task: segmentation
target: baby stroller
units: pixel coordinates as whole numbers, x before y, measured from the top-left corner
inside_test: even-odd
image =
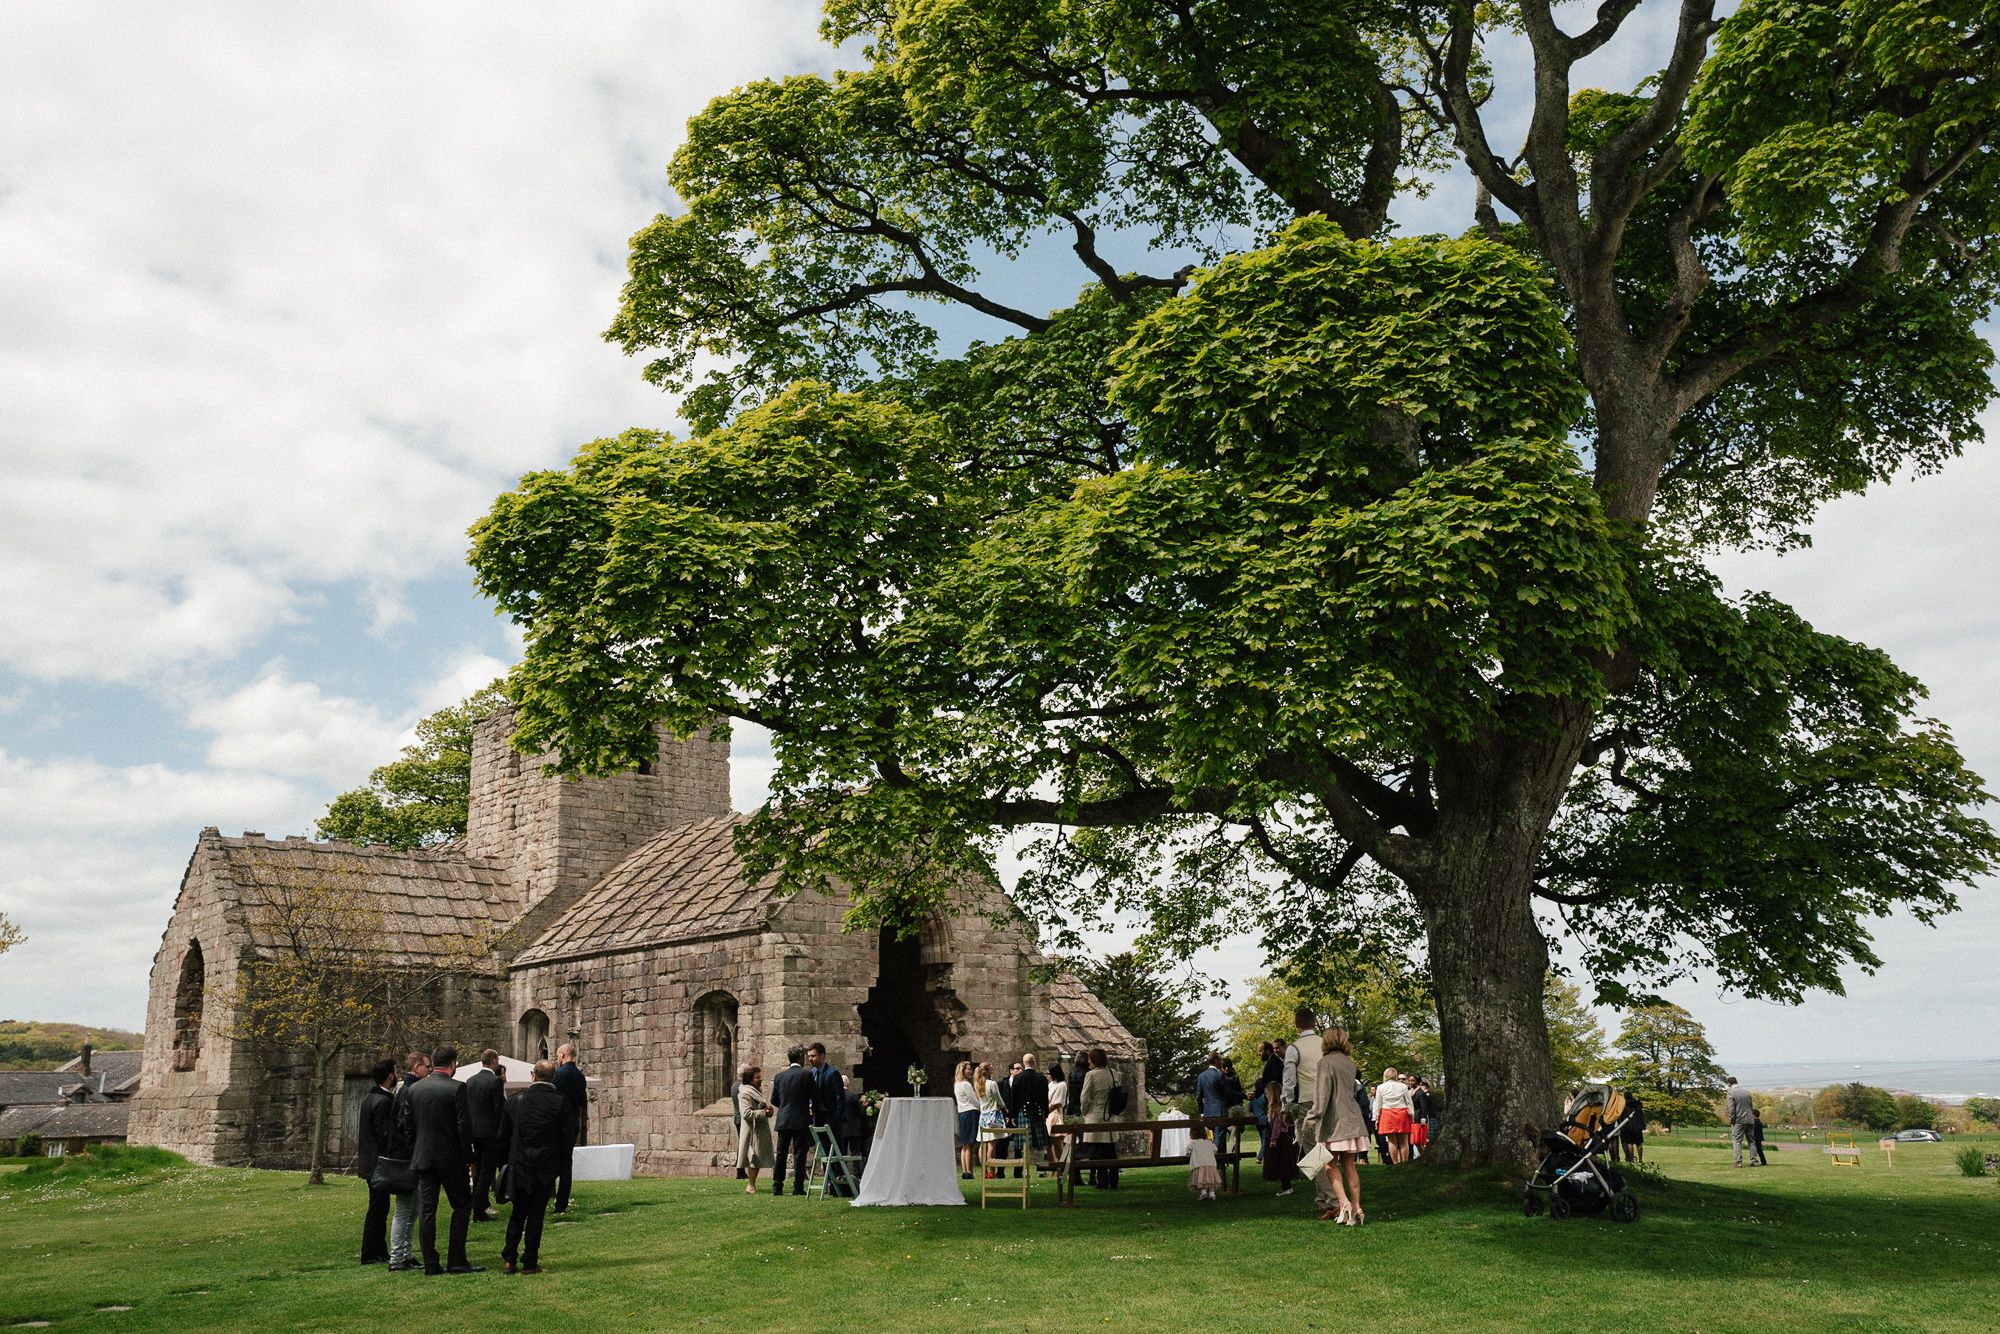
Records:
[[[1632,1113],[1626,1097],[1605,1084],[1587,1085],[1567,1106],[1564,1125],[1540,1135],[1545,1155],[1524,1190],[1523,1214],[1534,1218],[1546,1210],[1553,1219],[1563,1220],[1577,1213],[1608,1213],[1614,1222],[1629,1223],[1637,1220],[1640,1204],[1608,1157]]]

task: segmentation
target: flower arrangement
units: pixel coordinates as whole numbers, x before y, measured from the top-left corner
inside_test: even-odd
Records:
[[[867,1090],[860,1095],[860,1103],[866,1116],[876,1116],[885,1100],[885,1095],[878,1090]]]
[[[911,1086],[915,1096],[922,1096],[924,1087],[928,1081],[928,1074],[921,1066],[913,1064],[906,1072],[906,1078]]]

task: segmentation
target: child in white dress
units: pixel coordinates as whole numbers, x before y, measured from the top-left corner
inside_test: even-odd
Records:
[[[1189,1188],[1197,1193],[1198,1199],[1206,1201],[1216,1199],[1222,1180],[1217,1163],[1216,1151],[1206,1126],[1197,1123],[1190,1128],[1189,1161],[1190,1167]]]

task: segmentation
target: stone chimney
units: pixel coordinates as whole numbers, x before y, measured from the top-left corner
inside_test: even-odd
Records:
[[[80,1051],[79,1073],[86,1079],[92,1074],[91,1064],[93,1051],[92,1043],[86,1039],[82,1044]]]
[[[730,814],[728,746],[705,732],[681,743],[662,736],[657,761],[643,769],[600,779],[567,779],[544,770],[545,757],[522,756],[508,744],[516,713],[511,707],[488,716],[475,727],[466,849],[471,855],[503,859],[512,866],[522,914],[535,909],[538,920],[559,912],[640,844],[662,830]]]

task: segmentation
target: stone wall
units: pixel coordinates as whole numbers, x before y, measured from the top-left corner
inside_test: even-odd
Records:
[[[865,1053],[860,1008],[878,979],[877,933],[840,930],[844,904],[813,893],[777,904],[767,930],[515,968],[511,975],[511,1016],[537,1009],[550,1018],[550,1044],[573,1040],[591,1084],[591,1141],[634,1144],[637,1171],[666,1174],[723,1174],[733,1171],[735,1138],[727,1101],[698,1104],[696,1006],[711,993],[725,992],[738,1004],[734,1064],[761,1063],[767,1090],[791,1047],[819,1039],[852,1083]],[[1024,1050],[1053,1051],[1046,989],[1030,981],[1033,947],[1018,926],[995,926],[970,910],[924,933],[925,971],[950,988],[958,1003],[950,1043],[1001,1070]],[[904,1094],[901,1082],[883,1091]]]
[[[226,1036],[219,1004],[238,970],[248,937],[238,921],[233,920],[218,882],[226,886],[214,828],[203,831],[184,877],[176,908],[155,958],[151,975],[140,1091],[133,1100],[128,1132],[130,1142],[168,1148],[202,1164],[249,1164],[252,1116],[250,1053]],[[205,1003],[194,1061],[176,1060],[176,1035],[185,1029],[177,1020],[177,1002],[184,965],[194,947],[202,952]]]
[[[520,891],[519,910],[537,909],[536,918],[550,921],[636,847],[657,832],[698,819],[729,815],[728,744],[704,732],[682,743],[662,735],[658,761],[646,772],[632,772],[599,779],[565,779],[544,770],[547,757],[523,757],[508,744],[516,712],[506,708],[482,720],[475,728],[466,850],[472,855],[506,861]]]

